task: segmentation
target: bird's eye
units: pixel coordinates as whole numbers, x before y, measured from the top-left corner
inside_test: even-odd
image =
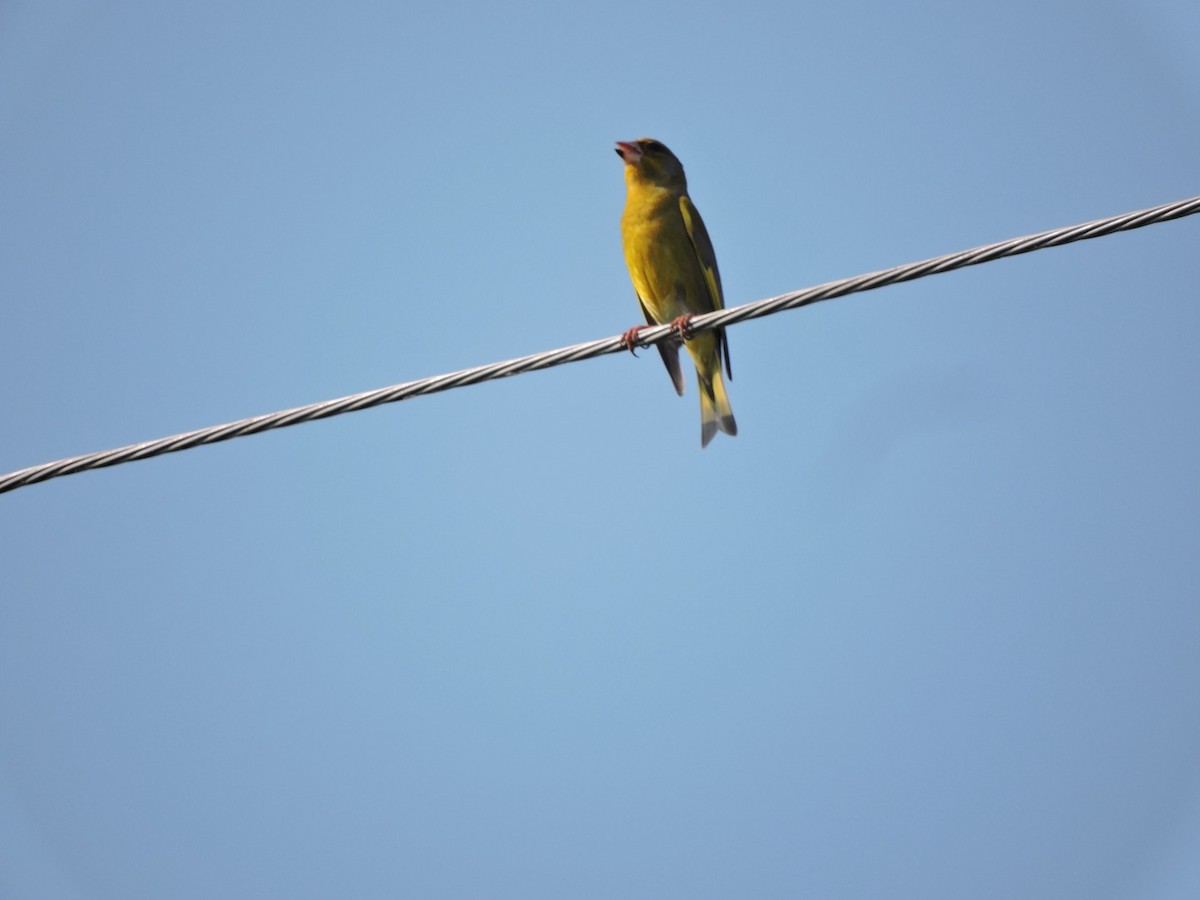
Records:
[[[659,152],[663,149],[663,145],[659,142],[655,140],[640,141],[642,148],[645,152]]]

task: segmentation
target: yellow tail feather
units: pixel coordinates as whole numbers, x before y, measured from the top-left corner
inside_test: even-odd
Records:
[[[718,358],[717,365],[712,372],[710,381],[701,374],[698,381],[701,409],[701,438],[702,448],[707,446],[718,431],[736,437],[737,427],[726,392]]]

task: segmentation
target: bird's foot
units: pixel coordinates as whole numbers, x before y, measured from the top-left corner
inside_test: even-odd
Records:
[[[624,332],[622,336],[622,342],[632,355],[636,356],[636,347],[639,333],[647,327],[646,325],[639,325],[631,328]]]
[[[681,341],[686,341],[690,334],[690,322],[694,316],[690,313],[677,318],[671,322],[671,326],[677,333]]]

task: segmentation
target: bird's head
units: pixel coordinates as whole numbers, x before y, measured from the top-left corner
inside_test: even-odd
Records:
[[[686,180],[682,164],[664,144],[651,138],[643,138],[630,142],[620,141],[616,143],[615,151],[623,160],[626,166],[626,176],[627,182],[633,181],[652,184],[664,187],[686,189]]]

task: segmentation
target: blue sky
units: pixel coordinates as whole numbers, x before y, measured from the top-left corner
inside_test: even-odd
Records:
[[[17,898],[480,897],[1193,898],[1200,889],[1200,593],[1197,356],[1200,219],[1189,219],[818,305],[730,329],[739,435],[700,450],[694,384],[678,399],[654,353],[611,357],[25,488],[0,498],[0,895]],[[624,188],[612,141],[652,135],[677,151],[715,244],[729,304],[1200,193],[1200,12],[1194,3],[802,4],[90,4],[9,0],[0,11],[0,243],[5,328],[0,472],[617,333],[640,320],[618,243]]]

